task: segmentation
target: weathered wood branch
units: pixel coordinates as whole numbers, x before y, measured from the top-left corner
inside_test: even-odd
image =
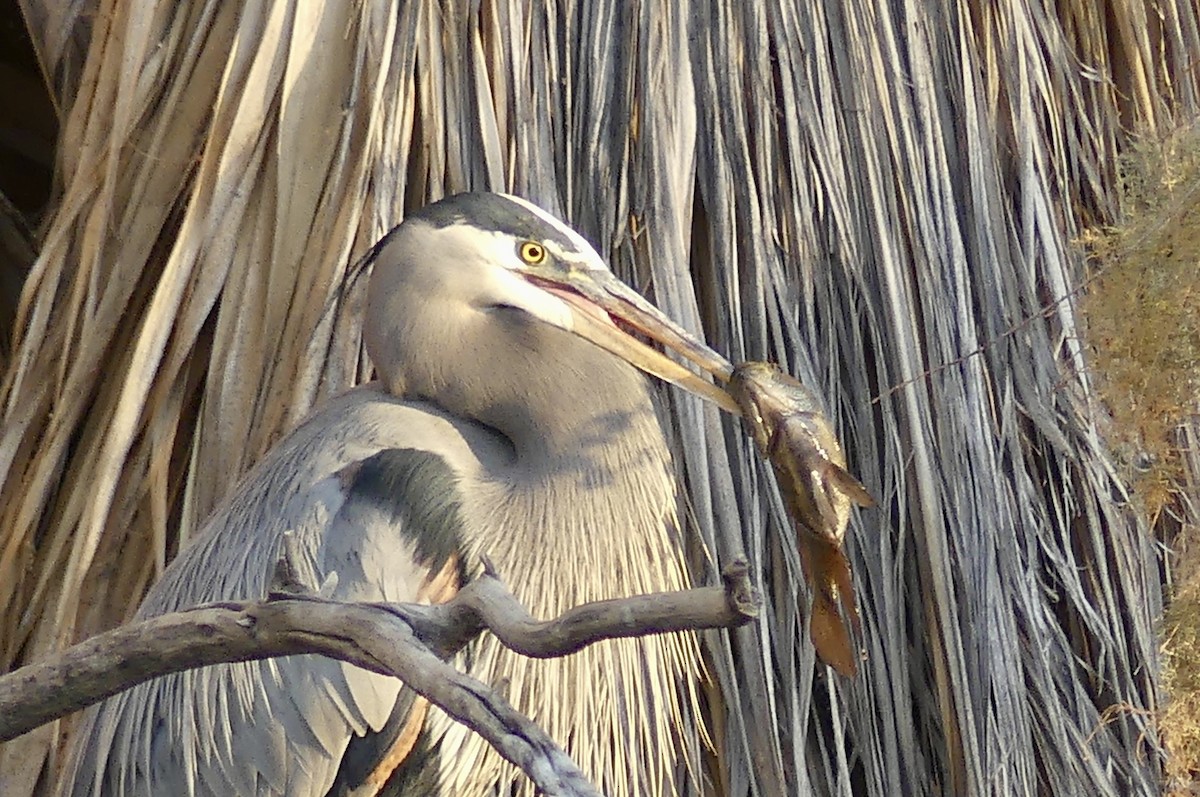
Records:
[[[340,602],[297,592],[288,581],[288,553],[286,549],[275,574],[278,590],[262,601],[216,603],[157,617],[112,630],[71,647],[52,660],[27,666],[0,677],[0,741],[5,741],[155,677],[206,665],[300,654],[320,654],[395,677],[482,736],[547,794],[591,795],[596,793],[570,759],[546,734],[486,686],[461,673],[443,661],[486,629],[517,653],[542,658],[567,655],[599,640],[677,631],[736,627],[756,618],[760,600],[748,581],[745,562],[733,563],[724,573],[725,585],[585,604],[547,622],[534,620],[490,568],[447,603],[435,606]]]

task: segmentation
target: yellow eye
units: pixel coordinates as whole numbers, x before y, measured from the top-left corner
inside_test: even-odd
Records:
[[[546,257],[546,250],[544,246],[538,243],[531,241],[527,241],[522,243],[519,249],[519,254],[522,260],[531,265],[538,265],[545,261]]]

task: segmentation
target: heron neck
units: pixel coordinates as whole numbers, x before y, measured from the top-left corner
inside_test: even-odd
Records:
[[[540,616],[552,616],[586,601],[681,587],[686,584],[675,524],[675,481],[667,445],[651,401],[649,383],[640,373],[605,352],[588,362],[589,376],[559,379],[554,387],[530,385],[518,413],[493,419],[493,424],[512,441],[516,458],[505,467],[484,477],[488,484],[475,497],[485,518],[479,527],[488,529],[485,552],[528,591],[518,596]],[[597,580],[566,578],[583,561],[607,577]],[[633,561],[643,561],[645,571],[631,566]],[[664,584],[663,571],[673,572]]]
[[[564,478],[585,484],[618,485],[633,464],[667,463],[669,455],[653,405],[648,380],[634,368],[599,349],[573,363],[571,369],[558,372],[561,378],[550,381],[524,380],[524,390],[518,402],[492,408],[487,420],[514,444],[516,483],[539,484],[547,479]]]
[[[549,619],[586,602],[687,588],[690,584],[676,515],[675,486],[668,449],[651,402],[648,381],[630,366],[597,349],[530,372],[558,375],[553,383],[528,380],[536,373],[520,374],[525,388],[517,411],[491,411],[486,422],[513,442],[515,456],[463,490],[467,513],[475,518],[465,560],[476,563],[486,554],[516,597],[536,618]],[[675,776],[678,762],[695,754],[681,743],[695,728],[694,684],[701,666],[693,638],[663,637],[615,641],[590,647],[562,660],[539,661],[511,654],[490,637],[474,647],[469,673],[486,683],[506,685],[505,695],[519,712],[536,717],[551,737],[568,744],[571,755],[611,794],[649,794]],[[464,794],[507,793],[516,781],[512,771],[491,752],[481,752],[479,739],[456,725],[446,730],[444,761],[463,761],[486,755],[485,765],[448,770],[447,793]],[[640,752],[628,755],[608,739],[641,738]],[[599,672],[605,674],[606,688],[587,688]]]

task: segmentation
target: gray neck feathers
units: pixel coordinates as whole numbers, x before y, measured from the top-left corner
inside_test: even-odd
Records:
[[[468,543],[472,554],[488,555],[520,602],[543,620],[588,601],[685,588],[690,585],[679,534],[669,453],[651,403],[646,380],[630,366],[567,332],[543,329],[542,334],[563,338],[542,351],[561,352],[554,363],[541,361],[531,374],[512,373],[492,381],[493,389],[512,384],[522,395],[479,412],[515,444],[512,466],[463,488],[471,527],[482,532]],[[470,673],[485,682],[508,685],[504,696],[561,742],[570,741],[569,752],[611,796],[674,794],[675,784],[692,780],[678,772],[697,761],[695,691],[700,665],[694,639],[671,636],[609,642],[593,646],[565,659],[535,662],[504,651],[490,637],[470,653]],[[448,794],[481,795],[487,783],[521,779],[474,735],[446,721],[442,761]]]

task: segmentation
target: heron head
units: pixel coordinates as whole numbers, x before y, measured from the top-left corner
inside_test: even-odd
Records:
[[[737,405],[723,389],[644,342],[654,341],[721,381],[730,379],[731,365],[618,279],[591,245],[580,234],[527,200],[503,194],[467,193],[447,198],[411,214],[376,246],[364,328],[366,347],[382,379],[398,396],[413,392],[414,386],[405,383],[415,357],[437,358],[441,353],[435,340],[449,345],[456,340],[456,330],[501,336],[515,326],[543,323],[590,341],[643,371],[708,399],[738,415]],[[518,345],[509,345],[505,356],[519,356]],[[432,393],[437,387],[416,386],[416,393]]]

